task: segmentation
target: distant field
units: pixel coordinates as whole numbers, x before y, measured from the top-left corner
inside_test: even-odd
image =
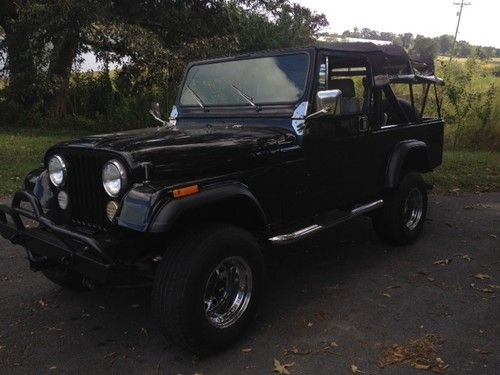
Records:
[[[25,175],[30,171],[42,165],[44,152],[52,145],[59,142],[85,135],[85,132],[39,129],[0,129],[0,196],[10,195],[22,186]],[[435,191],[442,193],[453,191],[484,191],[500,191],[500,152],[446,151],[444,155],[444,164],[426,178],[435,185]]]

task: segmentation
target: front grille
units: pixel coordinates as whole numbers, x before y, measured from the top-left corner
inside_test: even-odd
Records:
[[[105,208],[106,204],[109,199],[103,188],[101,174],[104,163],[112,158],[109,154],[101,153],[88,150],[69,150],[62,153],[68,164],[68,179],[67,183],[70,202],[70,212],[73,223],[98,230],[104,230],[110,225],[105,213]]]

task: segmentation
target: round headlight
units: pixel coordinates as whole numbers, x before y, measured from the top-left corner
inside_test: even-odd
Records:
[[[103,168],[102,175],[102,179],[104,188],[108,195],[112,197],[117,197],[119,194],[122,188],[126,183],[126,172],[124,167],[119,161],[115,160],[111,160],[106,163]]]
[[[66,165],[62,157],[58,155],[53,155],[50,159],[48,163],[48,167],[49,177],[50,181],[56,186],[60,186],[64,183],[66,176],[67,172]]]

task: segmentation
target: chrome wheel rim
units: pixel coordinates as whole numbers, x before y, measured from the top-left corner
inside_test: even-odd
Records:
[[[414,230],[418,225],[421,219],[423,212],[423,196],[421,191],[417,188],[413,188],[408,194],[404,204],[403,219],[403,223],[406,228],[410,230]]]
[[[204,302],[205,314],[209,322],[217,328],[221,329],[226,328],[232,325],[242,317],[248,307],[252,293],[252,272],[247,262],[241,257],[235,256],[226,258],[215,267],[207,281],[204,294]]]

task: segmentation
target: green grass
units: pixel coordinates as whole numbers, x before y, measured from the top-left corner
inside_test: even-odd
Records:
[[[10,129],[0,128],[0,197],[10,195],[17,190],[22,187],[25,177],[28,172],[41,166],[43,162],[43,157],[47,149],[51,146],[59,142],[84,135],[84,132],[59,130],[37,129]]]
[[[476,151],[445,151],[443,157],[443,164],[434,171],[426,176],[427,180],[435,185],[434,191],[439,193],[456,192],[460,191],[465,192],[475,192],[500,191],[500,152]]]
[[[10,195],[22,186],[25,177],[28,172],[42,165],[43,155],[49,147],[59,142],[85,135],[84,131],[44,129],[10,129],[0,128],[0,197]],[[443,164],[431,174],[427,175],[427,180],[435,185],[435,192],[444,193],[457,189],[461,191],[500,191],[500,152],[446,151],[443,158]]]

